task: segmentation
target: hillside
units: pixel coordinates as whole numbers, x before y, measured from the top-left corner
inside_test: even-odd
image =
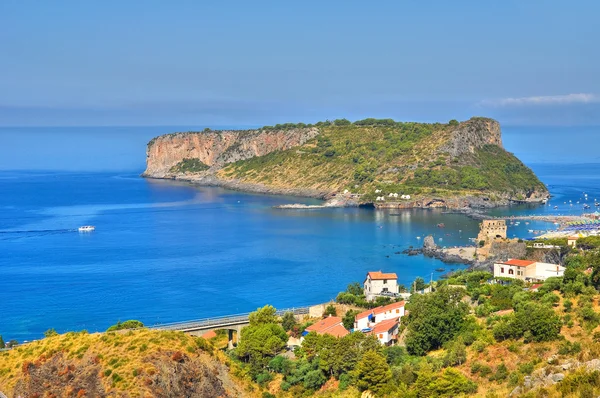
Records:
[[[345,120],[318,123],[313,126],[291,124],[264,128],[239,135],[243,140],[238,143],[231,141],[230,132],[214,133],[190,133],[186,135],[162,136],[148,144],[148,168],[144,176],[164,178],[177,178],[234,188],[279,193],[293,193],[327,198],[346,190],[361,195],[360,201],[364,203],[376,202],[381,206],[427,207],[435,197],[438,204],[450,206],[453,199],[467,198],[466,202],[456,202],[452,206],[459,207],[473,203],[472,198],[479,198],[479,202],[505,203],[509,200],[539,200],[547,195],[546,187],[539,181],[532,171],[514,156],[503,149],[499,124],[492,119],[474,118],[461,123],[454,122],[446,124],[404,123],[386,119],[367,119],[351,123]],[[219,151],[215,148],[214,141],[228,142],[228,147]],[[388,196],[395,193],[412,195],[408,201]],[[155,167],[159,163],[164,165],[160,168]]]
[[[133,331],[89,334],[85,332],[72,332],[45,338],[11,350],[0,353],[0,390],[10,397],[151,397],[159,396],[218,397],[254,396],[249,392],[243,392],[245,383],[230,375],[229,361],[207,341],[177,332],[161,332],[142,329]]]

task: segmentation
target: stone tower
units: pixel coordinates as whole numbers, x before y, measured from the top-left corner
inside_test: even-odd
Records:
[[[480,231],[477,238],[477,243],[483,241],[487,244],[497,238],[506,239],[507,228],[505,220],[483,220],[480,226]]]

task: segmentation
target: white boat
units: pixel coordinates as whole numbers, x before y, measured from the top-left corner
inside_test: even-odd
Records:
[[[95,230],[95,226],[88,225],[86,226],[80,226],[78,229],[79,232],[90,232]]]

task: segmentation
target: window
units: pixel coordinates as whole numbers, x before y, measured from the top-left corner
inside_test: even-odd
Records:
[[[502,274],[503,272],[504,274],[504,268],[502,267],[500,269]]]
[[[387,284],[387,280],[385,278],[383,281],[383,284]]]
[[[400,312],[399,309],[396,309],[396,313],[399,313]]]
[[[383,334],[379,334],[379,338],[383,339]]]
[[[508,270],[509,275],[514,275],[514,270],[513,269],[509,269],[509,272]]]

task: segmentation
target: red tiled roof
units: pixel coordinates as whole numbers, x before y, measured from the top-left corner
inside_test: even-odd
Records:
[[[530,265],[535,264],[535,261],[525,260],[511,259],[507,261],[500,264],[516,266],[521,267],[526,267]]]
[[[401,301],[399,302],[393,303],[383,306],[378,307],[368,310],[362,312],[356,315],[355,320],[358,320],[368,316],[371,314],[376,315],[397,309],[398,309],[405,306],[405,301]]]
[[[374,326],[371,332],[374,334],[378,334],[380,333],[387,332],[393,328],[394,326],[398,324],[398,318],[393,318],[395,319],[391,319],[383,321],[379,323]]]
[[[579,236],[570,236],[569,235],[568,240],[578,240],[579,238]]]
[[[327,330],[325,333],[333,336],[339,338],[343,337],[349,334],[349,331],[346,329],[341,325],[335,325],[335,326]]]
[[[349,333],[342,325],[342,318],[338,317],[331,316],[326,318],[325,318],[306,328],[305,330],[309,332],[315,332],[319,334],[328,334],[332,335],[336,337],[342,337]]]
[[[530,288],[530,290],[535,290],[544,285],[542,284],[533,284]]]
[[[397,280],[397,275],[394,273],[383,273],[380,271],[377,271],[373,272],[368,272],[368,277],[373,280],[393,279]]]

